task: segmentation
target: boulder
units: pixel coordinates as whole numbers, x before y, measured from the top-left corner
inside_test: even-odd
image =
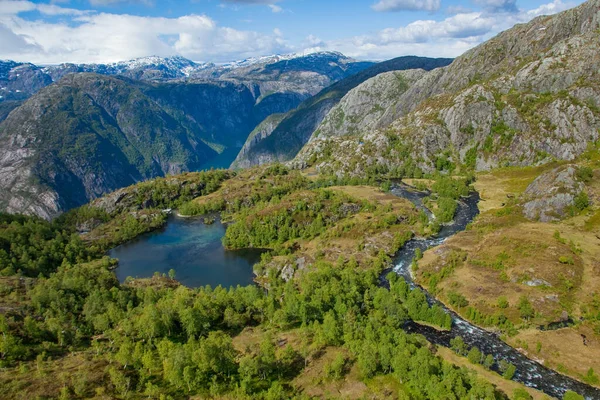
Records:
[[[546,222],[558,221],[566,217],[575,203],[575,199],[584,189],[584,185],[577,179],[576,174],[577,168],[573,165],[565,165],[544,173],[534,180],[527,188],[524,193],[525,202],[523,212],[528,219]]]

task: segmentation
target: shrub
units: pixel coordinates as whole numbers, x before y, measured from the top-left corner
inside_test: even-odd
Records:
[[[574,200],[574,204],[577,210],[581,211],[585,209],[589,206],[589,198],[586,192],[582,191],[576,196]]]
[[[505,296],[501,296],[503,297],[498,298],[498,300],[497,304],[499,308],[504,309],[505,309],[509,307],[509,303]]]
[[[583,182],[588,183],[593,179],[594,173],[593,169],[589,167],[584,166],[580,166],[577,170],[576,174],[577,178]]]
[[[567,391],[563,397],[563,400],[585,400],[584,397],[574,392],[569,390],[570,391]]]
[[[532,397],[525,389],[521,388],[518,388],[513,391],[513,400],[530,400],[533,398]]]
[[[468,300],[461,294],[454,292],[450,292],[449,291],[448,296],[449,301],[452,306],[460,308],[468,306],[469,304]]]

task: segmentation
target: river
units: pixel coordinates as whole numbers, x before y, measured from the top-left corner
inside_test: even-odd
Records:
[[[422,239],[416,238],[406,243],[396,256],[393,270],[401,276],[413,287],[419,287],[427,296],[430,304],[439,304],[452,316],[453,322],[451,330],[447,331],[442,331],[410,321],[405,326],[406,331],[423,335],[429,342],[450,348],[450,339],[460,336],[469,347],[476,346],[485,354],[492,354],[496,361],[492,369],[498,372],[498,361],[504,360],[514,364],[517,369],[513,379],[529,387],[537,389],[553,397],[562,398],[565,392],[569,390],[579,393],[589,400],[600,399],[600,390],[554,371],[527,357],[501,340],[497,335],[473,325],[446,307],[423,288],[416,284],[411,273],[411,265],[417,248],[423,250],[440,245],[447,239],[457,233],[463,231],[479,212],[478,208],[479,194],[474,192],[467,197],[460,199],[454,223],[443,226],[438,235],[434,238]],[[395,184],[391,191],[395,195],[408,199],[418,208],[424,210],[431,217],[431,213],[424,206],[421,200],[430,193],[417,191],[403,184]]]

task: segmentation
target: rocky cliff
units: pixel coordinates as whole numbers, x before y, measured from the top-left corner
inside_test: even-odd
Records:
[[[462,166],[482,170],[503,165],[530,165],[546,162],[552,159],[572,160],[584,151],[590,142],[599,140],[600,116],[600,0],[591,0],[578,7],[550,17],[539,17],[526,24],[518,25],[459,57],[450,66],[425,73],[416,81],[404,78],[407,84],[404,91],[391,99],[382,99],[373,104],[363,101],[367,97],[376,98],[376,94],[362,95],[356,91],[347,94],[338,107],[330,112],[297,158],[295,165],[302,167],[313,165],[320,170],[339,174],[362,175],[369,171],[392,171],[403,174]],[[377,80],[366,84],[378,88]]]

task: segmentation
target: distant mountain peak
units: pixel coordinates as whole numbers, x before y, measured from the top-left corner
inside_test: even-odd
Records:
[[[222,64],[221,67],[228,69],[232,69],[237,68],[250,66],[256,64],[270,64],[282,61],[290,60],[307,57],[322,57],[324,56],[335,57],[346,60],[354,60],[339,52],[333,51],[312,51],[310,52],[279,54],[269,55],[265,56],[253,57],[245,59]]]

